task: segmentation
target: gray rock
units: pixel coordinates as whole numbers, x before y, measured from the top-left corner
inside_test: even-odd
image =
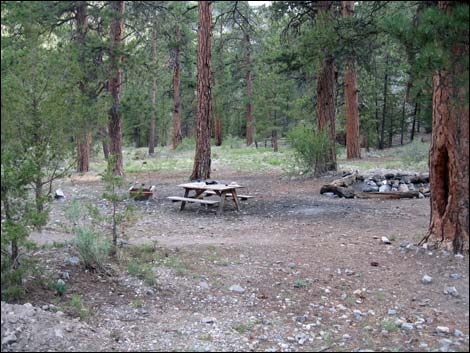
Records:
[[[354,275],[355,272],[349,269],[347,269],[346,268],[345,273],[347,276],[351,276]]]
[[[372,180],[369,180],[365,183],[369,186],[377,187],[375,186],[377,186],[376,182]]]
[[[424,199],[425,197],[420,191],[418,195],[419,199]]]
[[[462,275],[459,273],[452,273],[451,275],[450,273],[450,278],[455,279],[453,280],[458,280],[462,278]]]
[[[308,318],[306,317],[308,316],[303,315],[302,316],[298,316],[296,317],[296,321],[302,323],[306,322]]]
[[[287,266],[291,269],[295,269],[297,267],[296,263],[291,262],[291,264],[290,262]]]
[[[449,334],[450,332],[450,331],[449,327],[441,326],[437,326],[436,328],[436,332],[438,333],[445,334]]]
[[[383,236],[382,235],[381,239],[384,244],[391,244],[391,242],[387,237]]]
[[[402,248],[406,248],[410,243],[409,241],[403,241],[400,243],[400,247]]]
[[[459,337],[463,336],[463,332],[457,329],[455,329],[454,332],[454,336]]]
[[[428,284],[432,283],[432,277],[427,275],[424,275],[421,280],[422,283],[424,284]]]
[[[78,257],[74,256],[73,256],[69,258],[67,262],[71,265],[75,266],[78,265],[79,265],[80,261]]]
[[[238,285],[231,285],[233,286],[229,287],[229,290],[233,292],[240,293],[244,293],[245,291],[245,289]]]
[[[380,192],[389,192],[391,191],[391,187],[387,184],[388,185],[384,185],[380,186],[379,191]]]
[[[458,297],[459,295],[458,291],[457,291],[456,287],[452,286],[453,287],[447,287],[444,291],[445,294],[448,295],[455,297]]]
[[[68,280],[70,277],[70,275],[68,271],[65,271],[60,274],[61,278],[65,279],[63,280]]]
[[[216,319],[213,317],[206,317],[202,319],[201,322],[208,324],[211,324],[216,322]]]
[[[408,331],[412,331],[414,329],[414,325],[411,323],[404,322],[401,326],[401,328]]]
[[[203,281],[198,284],[201,289],[205,290],[209,289],[209,284],[207,282]]]
[[[389,309],[388,311],[388,315],[391,316],[393,316],[397,314],[397,311],[394,309]]]
[[[405,184],[400,184],[398,190],[400,192],[409,192],[409,189],[407,185]]]
[[[366,185],[362,187],[362,192],[376,192],[380,189],[379,188],[378,186],[372,186]]]
[[[13,333],[10,334],[6,336],[2,339],[2,345],[8,345],[13,343],[17,341],[17,338],[15,334]]]
[[[306,334],[302,333],[298,334],[295,337],[296,340],[299,345],[302,345],[307,341],[308,337]]]

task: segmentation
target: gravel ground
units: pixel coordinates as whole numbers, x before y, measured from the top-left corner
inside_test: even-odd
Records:
[[[455,256],[444,251],[432,251],[414,246],[425,234],[429,220],[429,199],[371,200],[329,198],[318,193],[325,180],[314,179],[291,180],[279,175],[240,174],[235,172],[213,177],[219,181],[236,181],[247,188],[242,192],[256,197],[243,203],[239,213],[229,206],[221,217],[192,203],[181,213],[178,206],[166,200],[166,196],[183,194],[177,185],[186,181],[182,174],[145,174],[132,176],[147,185],[154,184],[158,187],[157,199],[147,202],[132,202],[136,208],[133,221],[126,225],[123,251],[139,244],[151,244],[159,260],[151,263],[153,283],[130,275],[123,259],[109,263],[109,274],[85,271],[69,260],[78,254],[70,244],[60,247],[45,246],[34,251],[33,255],[41,269],[41,275],[29,279],[28,298],[19,305],[2,303],[1,335],[3,351],[146,351],[469,351],[469,255]],[[102,187],[96,180],[76,180],[59,184],[66,196],[65,203],[53,202],[50,221],[43,231],[31,237],[40,244],[49,244],[71,240],[73,236],[63,230],[64,212],[73,199],[92,203],[108,213],[107,203],[101,199]],[[68,286],[64,297],[58,297],[37,279],[57,281],[61,277]],[[83,296],[83,309],[89,313],[80,319],[68,304],[74,294]],[[384,244],[382,236],[389,238],[391,245]]]

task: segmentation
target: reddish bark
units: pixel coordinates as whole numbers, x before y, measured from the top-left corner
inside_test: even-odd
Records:
[[[149,154],[151,155],[155,153],[155,127],[156,119],[155,115],[156,93],[156,71],[152,70],[153,79],[152,80],[152,85],[150,94],[151,106],[150,126],[149,133],[149,143],[148,141],[149,149]],[[156,51],[156,31],[154,29],[152,39],[152,64],[156,67],[157,54]]]
[[[109,111],[108,129],[110,140],[110,153],[113,165],[113,174],[118,175],[123,175],[122,138],[122,121],[119,109],[121,96],[121,92],[122,74],[120,65],[122,59],[120,54],[118,53],[121,46],[124,23],[123,19],[124,11],[124,1],[111,1],[110,4],[115,17],[112,20],[110,31],[110,74],[108,84],[108,90],[112,97],[112,105]]]
[[[453,64],[450,68],[440,70],[433,75],[433,113],[432,140],[430,152],[431,215],[428,235],[425,239],[459,253],[468,250],[469,242],[469,111],[467,98],[468,94],[468,83],[463,85],[460,78],[469,76],[468,69],[462,62],[462,58],[468,55],[468,46],[455,45],[452,52]],[[438,6],[444,11],[451,12],[453,2],[441,1]]]
[[[86,38],[88,30],[88,21],[87,2],[82,2],[77,6],[76,19],[77,29],[76,38],[79,48],[79,63],[83,70],[86,70],[86,64],[85,60],[86,50]],[[91,132],[88,131],[81,133],[76,137],[77,143],[77,172],[87,172],[89,169],[89,162],[91,154]],[[87,85],[86,72],[79,81],[79,87],[81,94],[87,97],[89,94]]]
[[[180,49],[179,44],[181,37],[180,29],[178,25],[176,27],[176,36],[177,44],[174,50],[175,51],[174,73],[173,77],[174,99],[173,125],[173,150],[180,144],[182,140],[181,129],[181,122],[180,118],[181,110],[180,77]]]
[[[347,62],[344,77],[344,83],[346,115],[346,135],[347,159],[351,159],[360,158],[360,143],[359,122],[358,99],[357,77],[356,72],[355,58],[350,58]],[[353,16],[354,10],[354,1],[342,1],[342,13],[344,17]]]
[[[207,1],[198,1],[198,16],[199,20],[198,29],[198,48],[197,67],[198,71],[197,80],[198,106],[196,132],[196,150],[193,171],[190,180],[210,178],[211,155],[211,82],[211,4]]]
[[[334,62],[332,57],[327,57],[323,62],[322,68],[318,76],[317,91],[317,105],[318,127],[319,130],[327,129],[330,140],[330,152],[327,161],[326,170],[336,170],[336,164],[335,141],[336,136],[335,127],[335,83]]]
[[[251,65],[251,47],[250,38],[249,34],[245,34],[246,50],[246,97],[247,101],[246,120],[246,142],[249,147],[253,142],[253,126],[252,109],[253,109],[251,100],[252,98],[252,88]]]

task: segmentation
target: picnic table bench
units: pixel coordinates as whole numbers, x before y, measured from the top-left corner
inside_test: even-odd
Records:
[[[237,189],[244,187],[234,183],[226,184],[199,182],[193,182],[191,183],[180,184],[179,186],[185,189],[184,197],[176,196],[169,196],[168,199],[174,202],[181,202],[181,206],[180,210],[184,209],[187,202],[190,203],[195,203],[204,204],[206,207],[219,204],[217,212],[218,215],[222,214],[226,199],[232,199],[238,212],[240,209],[239,199],[245,200],[254,197],[249,195],[237,195]],[[206,196],[215,196],[215,195],[219,196],[219,200],[210,200],[203,198]],[[189,193],[194,191],[194,195],[189,197]]]

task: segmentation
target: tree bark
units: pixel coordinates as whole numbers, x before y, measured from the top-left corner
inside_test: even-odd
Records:
[[[153,79],[152,80],[151,93],[150,91],[151,109],[150,123],[149,134],[149,140],[148,144],[149,150],[149,155],[153,155],[155,152],[155,135],[156,115],[155,117],[156,93],[157,86],[156,77],[157,55],[157,45],[156,41],[157,41],[156,31],[154,28],[152,38],[152,50],[151,52],[153,69],[152,72]]]
[[[87,2],[84,1],[79,3],[76,9],[76,23],[77,27],[76,40],[79,47],[79,56],[78,60],[82,69],[83,70],[87,70],[85,55],[86,55],[86,38],[88,30],[88,19]],[[88,172],[89,168],[89,161],[91,153],[91,132],[85,130],[85,131],[78,134],[76,138],[77,142],[77,172]],[[87,86],[88,81],[87,77],[87,73],[84,72],[79,82],[79,87],[81,94],[85,97],[89,97],[90,93]]]
[[[181,120],[180,116],[181,112],[180,76],[180,46],[181,34],[179,26],[177,24],[176,29],[176,39],[177,43],[175,49],[175,54],[174,73],[173,77],[174,99],[173,124],[173,150],[180,144],[182,140],[181,129]]]
[[[469,130],[468,83],[461,83],[462,76],[468,78],[468,67],[462,63],[462,58],[468,57],[468,47],[457,44],[452,49],[452,67],[435,72],[433,76],[433,110],[432,139],[430,153],[431,214],[428,235],[424,240],[429,240],[436,245],[449,249],[456,253],[461,253],[469,248]],[[451,14],[453,2],[439,1],[439,8]]]
[[[246,54],[246,97],[247,101],[246,112],[246,141],[247,147],[253,143],[253,125],[252,108],[253,110],[252,103],[252,88],[251,65],[251,45],[250,38],[249,34],[245,34]]]
[[[211,85],[211,4],[207,1],[198,1],[198,16],[199,20],[198,29],[198,45],[197,68],[198,72],[197,81],[198,104],[196,134],[196,150],[193,171],[190,178],[192,180],[210,178],[211,158]]]
[[[359,122],[358,99],[357,76],[355,58],[349,58],[346,65],[346,70],[344,78],[345,88],[346,126],[346,131],[347,159],[361,158],[360,151],[360,137]],[[342,13],[344,17],[353,16],[354,12],[354,1],[342,1]]]
[[[109,156],[109,138],[107,130],[107,127],[101,127],[99,131],[99,137],[100,137],[102,141],[102,145],[103,153],[105,160],[108,160]]]
[[[110,75],[108,85],[108,89],[112,97],[112,105],[109,111],[108,129],[110,140],[110,154],[113,165],[113,175],[124,175],[123,167],[122,146],[122,122],[120,110],[121,88],[122,81],[121,62],[122,58],[119,52],[121,45],[124,26],[123,16],[124,14],[124,1],[111,1],[110,3],[114,16],[111,24],[110,33]]]
[[[386,54],[385,61],[385,72],[384,79],[383,100],[383,110],[381,127],[380,136],[379,149],[383,149],[384,147],[384,140],[385,126],[385,122],[387,111],[387,100],[388,78],[388,54]]]
[[[335,141],[336,137],[335,126],[335,88],[334,65],[333,57],[327,57],[323,62],[321,70],[318,76],[317,91],[317,106],[318,128],[320,131],[327,128],[330,141],[330,151],[327,160],[326,170],[336,170],[336,164]]]
[[[412,125],[410,136],[410,141],[413,141],[414,139],[416,124],[416,120],[419,107],[418,103],[419,95],[419,93],[416,98],[416,100],[413,114]]]

